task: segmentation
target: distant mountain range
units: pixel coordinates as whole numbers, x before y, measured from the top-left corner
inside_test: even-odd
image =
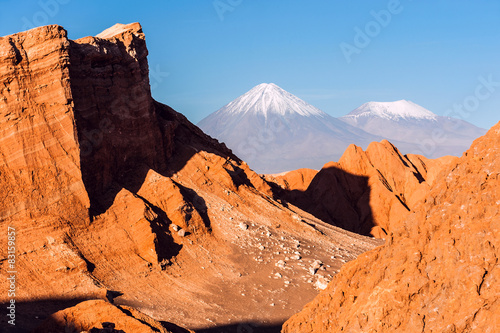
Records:
[[[273,84],[260,84],[201,121],[198,125],[203,131],[223,142],[238,156],[244,160],[255,170],[260,173],[273,173],[306,167],[316,169],[321,167],[324,163],[333,159],[338,159],[348,145],[355,142],[364,146],[381,138],[359,129],[329,115]]]
[[[372,102],[366,103],[339,119],[349,124],[374,135],[381,136],[392,142],[403,152],[423,155],[429,158],[436,158],[447,155],[461,156],[463,152],[469,148],[473,140],[485,134],[486,130],[475,126],[465,121],[455,118],[439,116],[424,108],[410,101],[401,100],[394,102]]]
[[[448,155],[461,155],[470,145],[474,139],[484,134],[487,131],[459,119],[438,116],[422,107],[408,101],[387,102],[383,103],[375,102],[366,103],[342,118],[335,118],[320,110],[274,84],[262,83],[199,122],[198,126],[208,134],[223,142],[256,171],[260,173],[275,173],[302,168],[320,169],[328,161],[337,161],[351,143],[366,148],[370,142],[386,139],[392,142],[404,153],[416,153],[432,158]]]

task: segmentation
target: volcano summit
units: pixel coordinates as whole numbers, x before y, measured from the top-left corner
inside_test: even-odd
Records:
[[[382,140],[378,136],[367,133],[335,118],[320,110],[274,84],[262,83],[199,122],[198,126],[208,134],[225,143],[239,156],[245,160],[259,173],[273,173],[296,169],[304,167],[318,169],[328,161],[337,160],[352,142],[365,148],[370,142]]]

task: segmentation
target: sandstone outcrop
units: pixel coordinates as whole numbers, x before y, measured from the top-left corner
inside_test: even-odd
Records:
[[[394,225],[385,245],[360,256],[357,260],[346,264],[324,292],[286,323],[283,328],[283,333],[320,332],[494,332],[500,331],[500,250],[500,146],[500,122],[484,136],[476,140],[468,151],[458,160],[453,162],[440,173],[427,197],[416,206],[403,223]]]
[[[34,332],[37,333],[65,333],[71,330],[75,332],[102,333],[122,333],[126,332],[141,333],[188,333],[193,331],[184,330],[179,328],[174,332],[166,329],[162,324],[132,308],[124,306],[118,307],[102,300],[97,300],[93,301],[85,301],[73,307],[62,310],[55,313],[45,320]]]
[[[301,168],[303,169],[299,169],[283,173],[271,175],[264,175],[265,179],[269,182],[275,183],[285,190],[290,191],[294,190],[301,191],[305,191],[308,187],[313,179],[317,175],[318,171],[316,170],[305,168]]]
[[[222,144],[206,135],[183,116],[167,106],[153,100],[150,91],[145,37],[139,24],[116,25],[99,35],[71,41],[61,26],[51,25],[0,38],[0,225],[16,229],[16,269],[18,273],[16,301],[28,310],[22,312],[30,316],[19,322],[20,328],[33,329],[52,313],[66,306],[68,300],[108,299],[118,305],[130,306],[153,318],[192,328],[203,328],[242,322],[269,324],[281,323],[316,295],[320,286],[333,277],[343,263],[381,243],[331,226],[295,207],[286,207],[273,198],[272,187]],[[0,288],[7,289],[7,246],[0,249]],[[306,267],[317,259],[325,264],[312,276]],[[8,302],[7,295],[1,295],[0,303]],[[54,306],[43,307],[48,302]]]
[[[434,182],[439,171],[449,163],[457,159],[456,157],[443,157],[434,161],[418,155],[403,155],[389,141],[372,142],[365,151],[354,145],[349,146],[339,161],[327,163],[314,177],[305,189],[302,183],[283,180],[285,176],[268,178],[280,187],[275,190],[277,195],[326,222],[357,233],[383,238],[391,231],[393,225],[397,225],[408,216],[415,205],[426,197]],[[291,179],[295,179],[302,173],[299,170],[285,174]]]

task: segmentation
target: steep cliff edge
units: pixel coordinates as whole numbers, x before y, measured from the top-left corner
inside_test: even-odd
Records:
[[[145,39],[140,24],[114,26],[96,37],[68,40],[65,29],[54,25],[0,38],[0,225],[16,229],[16,302],[24,310],[19,312],[19,324],[30,330],[41,323],[44,318],[74,301],[99,298],[135,308],[152,317],[192,328],[202,328],[238,323],[279,324],[310,301],[343,264],[381,243],[327,225],[295,207],[286,207],[273,199],[270,186],[224,146],[206,135],[179,113],[151,99]],[[7,246],[0,249],[1,288],[7,290]],[[318,260],[321,266],[310,271],[310,266]],[[0,303],[9,302],[7,295],[2,295]]]
[[[284,333],[341,331],[346,332],[496,332],[500,330],[500,251],[500,155],[500,122],[484,136],[476,140],[464,155],[441,172],[427,198],[416,207],[403,223],[393,227],[392,233],[385,245],[367,253],[343,267],[341,271],[323,292],[301,312],[292,317],[283,327]]]

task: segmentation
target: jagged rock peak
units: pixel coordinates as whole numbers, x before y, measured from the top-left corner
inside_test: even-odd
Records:
[[[283,333],[336,331],[355,332],[496,332],[500,330],[500,283],[499,255],[500,238],[500,161],[497,157],[499,153],[500,122],[484,136],[476,140],[466,153],[446,167],[437,178],[431,190],[392,234],[385,245],[365,254],[344,267],[324,292],[299,313],[286,322],[283,329]]]

